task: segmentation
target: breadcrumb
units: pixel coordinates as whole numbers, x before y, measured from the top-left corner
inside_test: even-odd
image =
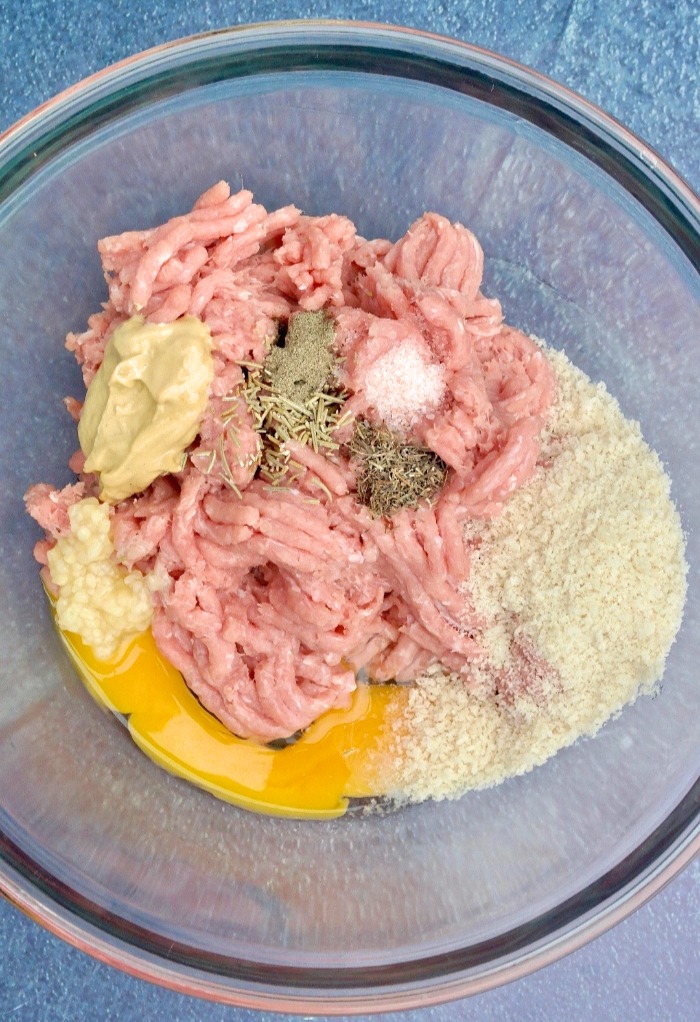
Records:
[[[652,692],[663,674],[665,660],[680,625],[685,597],[687,568],[680,518],[670,498],[670,482],[657,455],[644,443],[638,423],[626,419],[603,384],[594,384],[560,352],[546,350],[557,375],[558,397],[544,431],[541,457],[534,479],[511,498],[500,516],[488,522],[470,521],[466,527],[472,550],[472,569],[465,587],[488,624],[481,638],[489,656],[471,682],[432,668],[398,699],[381,747],[382,767],[400,801],[451,798],[526,772],[583,735],[591,735],[639,694]],[[551,669],[534,689],[526,685],[506,701],[499,680],[517,664],[512,652],[528,643]]]

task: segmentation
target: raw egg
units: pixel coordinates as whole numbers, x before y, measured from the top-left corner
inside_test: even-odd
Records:
[[[301,818],[331,818],[345,814],[350,799],[383,795],[377,751],[389,702],[398,697],[397,686],[358,684],[349,709],[328,711],[315,721],[294,743],[278,749],[236,737],[204,709],[185,684],[181,674],[160,654],[150,630],[139,636],[110,661],[100,661],[78,635],[59,630],[59,634],[86,687],[101,704],[125,717],[133,740],[156,764],[233,804],[260,813]]]

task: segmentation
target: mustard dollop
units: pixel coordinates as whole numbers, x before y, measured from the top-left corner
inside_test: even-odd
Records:
[[[187,316],[167,324],[148,323],[139,315],[131,318],[116,329],[109,339],[102,364],[88,388],[78,428],[80,444],[86,457],[85,471],[99,473],[101,500],[115,503],[143,490],[159,475],[180,470],[183,466],[183,453],[195,438],[205,409],[214,372],[211,335],[207,326],[196,317]]]

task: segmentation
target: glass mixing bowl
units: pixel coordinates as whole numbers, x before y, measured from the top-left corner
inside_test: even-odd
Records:
[[[700,707],[697,578],[700,535],[697,393],[700,327],[699,202],[646,145],[578,97],[522,67],[474,48],[410,31],[340,23],[285,23],[215,33],[151,51],[90,78],[30,115],[3,138],[0,150],[0,273],[2,416],[0,559],[0,667],[1,887],[8,896],[50,929],[105,961],[178,989],[244,1005],[325,1013],[417,1006],[485,989],[531,971],[594,937],[648,898],[700,849]],[[668,466],[688,537],[692,586],[683,628],[671,653],[662,694],[629,707],[594,740],[580,742],[528,775],[454,801],[322,823],[265,818],[237,810],[161,771],[139,752],[118,720],[102,712],[79,683],[54,633],[31,553],[38,531],[23,512],[21,496],[32,481],[66,482],[75,437],[60,399],[80,392],[80,374],[62,342],[106,296],[95,247],[100,236],[164,221],[219,178],[249,187],[268,208],[292,202],[310,213],[345,212],[365,236],[397,237],[427,208],[466,223],[482,241],[486,256],[485,292],[502,298],[507,320],[560,346],[595,379],[604,379]]]

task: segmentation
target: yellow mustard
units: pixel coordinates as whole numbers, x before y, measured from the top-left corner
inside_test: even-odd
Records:
[[[214,372],[211,335],[207,326],[195,317],[187,316],[168,324],[147,323],[141,315],[131,318],[115,330],[107,345],[102,363],[88,389],[78,429],[81,448],[86,456],[85,471],[99,473],[102,500],[114,503],[142,491],[160,474],[182,470],[184,452],[195,438],[205,409]]]

